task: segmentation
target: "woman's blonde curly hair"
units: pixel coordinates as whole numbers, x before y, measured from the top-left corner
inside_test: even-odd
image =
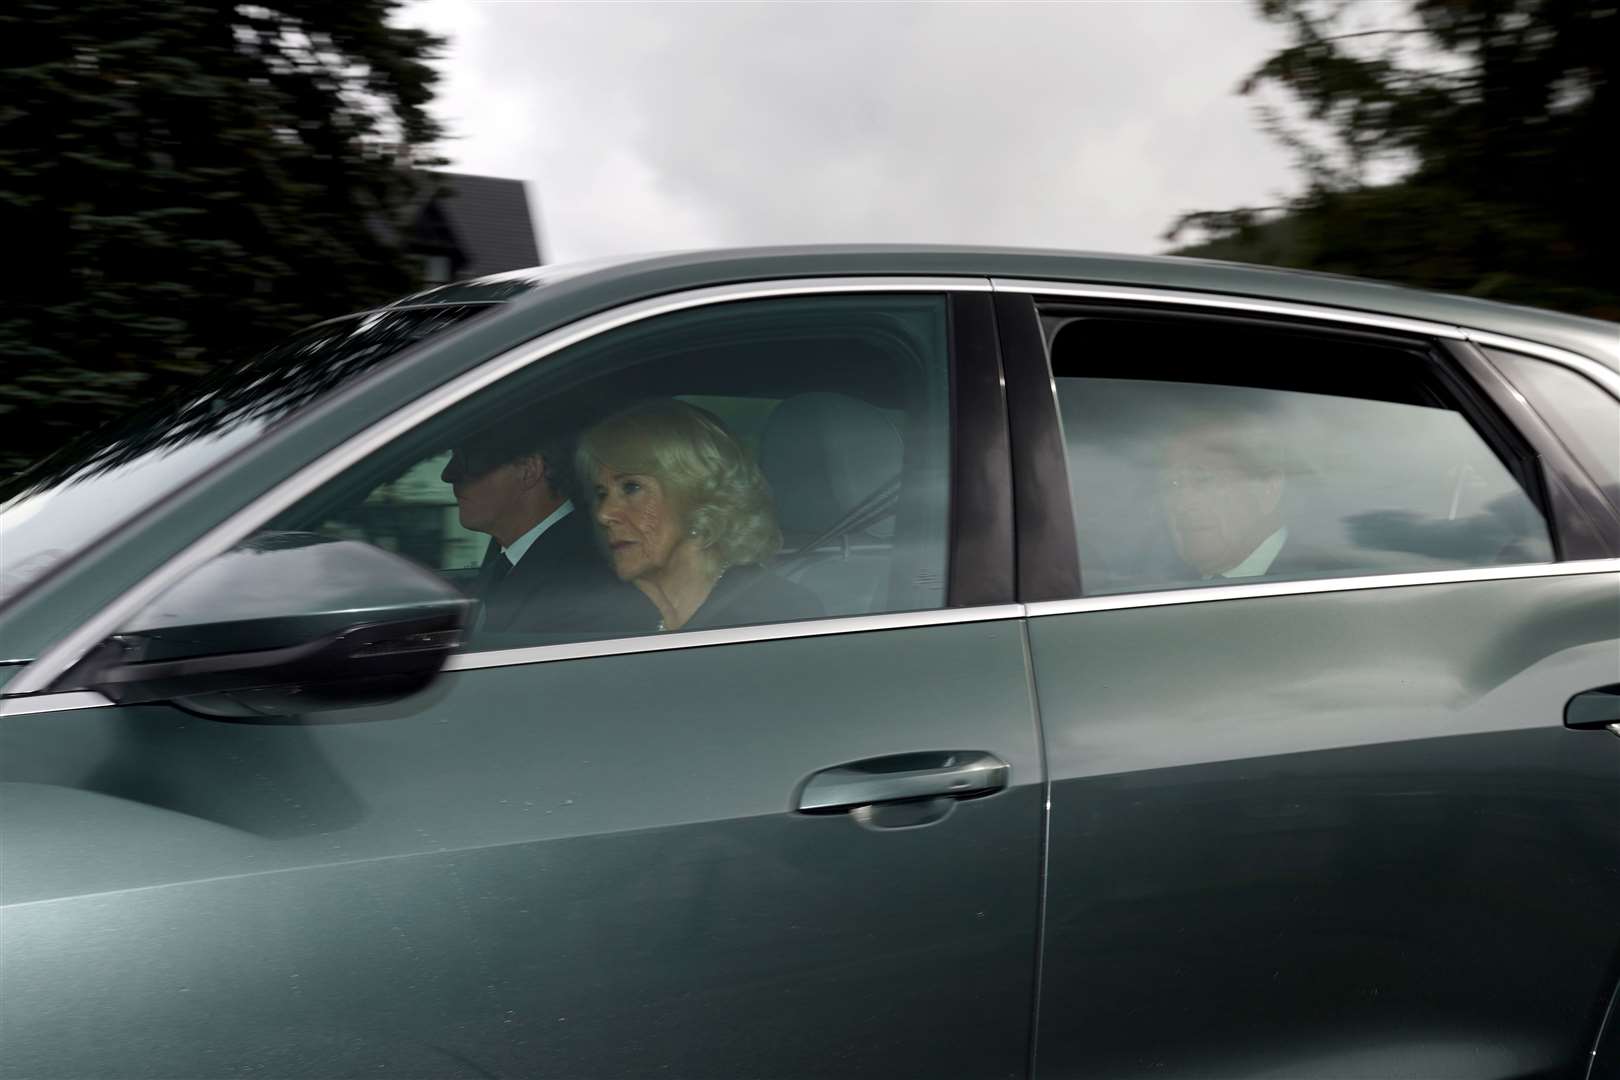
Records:
[[[782,540],[769,485],[750,453],[711,412],[674,399],[653,399],[634,404],[593,426],[580,438],[575,456],[575,469],[594,518],[597,467],[604,466],[616,473],[637,473],[655,476],[674,505],[682,531],[694,537],[718,569],[732,565],[760,563],[779,552]]]

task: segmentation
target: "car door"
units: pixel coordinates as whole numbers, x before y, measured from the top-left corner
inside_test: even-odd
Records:
[[[997,299],[1007,351],[1021,501],[1043,506],[1044,517],[1019,520],[1021,581],[1051,779],[1051,832],[1036,1060],[1037,1076],[1584,1077],[1620,955],[1620,746],[1595,711],[1579,729],[1565,725],[1570,699],[1620,680],[1620,611],[1612,509],[1458,331],[1308,309],[1144,291],[1129,304],[1081,288],[1010,286]]]
[[[177,565],[272,529],[362,540],[453,571],[468,546],[442,496],[425,495],[449,445],[522,405],[597,408],[658,394],[702,406],[761,456],[772,439],[800,448],[770,479],[786,544],[764,569],[816,597],[826,615],[673,633],[477,635],[428,691],[399,702],[266,723],[225,721],[162,703],[115,706],[67,673],[46,694],[8,700],[0,731],[5,1076],[399,1075],[478,1076],[1024,1074],[1030,1034],[1045,787],[1019,607],[1013,603],[1006,426],[987,284],[970,280],[821,282],[811,279],[661,298],[563,328],[442,387],[295,476],[270,478],[263,497],[175,557]]]

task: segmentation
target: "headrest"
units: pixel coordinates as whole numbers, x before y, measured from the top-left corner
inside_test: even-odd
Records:
[[[850,397],[833,393],[809,393],[785,399],[769,416],[760,439],[759,462],[771,485],[781,528],[788,534],[817,534],[833,526],[848,512],[898,475],[902,464],[902,439],[893,422],[881,409]]]

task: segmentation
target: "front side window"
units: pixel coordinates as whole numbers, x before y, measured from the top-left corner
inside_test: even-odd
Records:
[[[363,542],[427,567],[481,602],[471,643],[485,649],[937,607],[944,605],[949,445],[945,300],[936,296],[884,295],[793,298],[729,303],[671,314],[619,328],[546,358],[432,419],[307,496],[263,531]]]
[[[1051,314],[1046,322],[1066,445],[1085,592],[1090,594],[1288,579],[1438,570],[1552,561],[1553,549],[1546,521],[1515,471],[1455,405],[1443,377],[1423,352],[1396,345],[1213,322]]]
[[[77,555],[142,508],[261,438],[276,425],[387,362],[407,348],[489,310],[487,304],[444,304],[411,308],[386,309],[330,320],[306,329],[264,352],[224,363],[195,384],[138,410],[122,421],[90,432],[16,476],[0,479],[0,605],[19,595],[52,567]]]

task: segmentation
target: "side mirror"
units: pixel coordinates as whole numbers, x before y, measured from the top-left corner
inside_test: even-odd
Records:
[[[76,688],[89,687],[122,704],[166,701],[207,716],[264,720],[396,700],[426,688],[458,645],[476,603],[424,568],[364,543],[301,533],[264,533],[213,560],[154,602],[65,676]]]

